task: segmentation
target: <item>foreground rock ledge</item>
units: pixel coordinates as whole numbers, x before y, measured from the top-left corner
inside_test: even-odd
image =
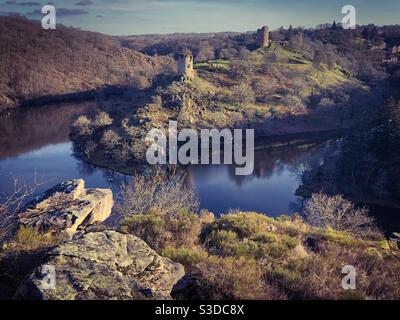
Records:
[[[40,197],[35,199],[26,205],[18,216],[18,222],[22,225],[32,227],[41,232],[53,231],[64,232],[70,239],[74,235],[78,228],[83,228],[95,222],[102,222],[109,217],[114,203],[113,198],[112,191],[108,189],[85,189],[83,179],[77,179],[61,183],[44,192]]]
[[[135,236],[118,232],[113,230],[106,230],[101,232],[86,233],[76,239],[62,244],[52,250],[44,263],[36,268],[23,282],[16,294],[17,299],[69,300],[78,299],[171,299],[170,293],[173,287],[185,274],[183,266],[168,259],[161,257],[142,240]],[[55,268],[56,276],[56,288],[44,290],[42,284],[42,267],[49,264]]]

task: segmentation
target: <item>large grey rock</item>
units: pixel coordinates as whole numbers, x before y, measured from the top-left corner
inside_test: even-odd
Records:
[[[17,292],[17,298],[26,299],[60,300],[85,299],[138,299],[142,298],[161,299],[171,299],[170,294],[173,287],[184,275],[184,270],[183,266],[168,259],[161,257],[143,241],[135,236],[110,230],[99,232],[87,233],[76,239],[62,244],[50,251],[48,259],[34,270],[23,282]],[[56,278],[56,288],[44,290],[42,286],[42,280],[44,276],[41,272],[44,265],[50,265],[55,268]]]
[[[53,231],[64,231],[70,239],[79,227],[84,227],[95,222],[101,222],[109,217],[114,203],[113,198],[112,191],[108,189],[85,189],[83,179],[76,179],[67,182],[63,182],[48,190],[39,197],[27,204],[18,217],[19,224],[35,228],[40,232]]]

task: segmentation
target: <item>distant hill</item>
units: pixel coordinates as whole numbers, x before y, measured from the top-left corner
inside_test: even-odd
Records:
[[[83,31],[69,27],[57,26],[57,30],[43,30],[39,22],[31,21],[21,17],[0,17],[0,110],[8,106],[14,106],[22,102],[46,96],[72,95],[107,86],[121,86],[128,85],[138,87],[147,87],[151,85],[153,80],[158,74],[165,73],[176,65],[169,57],[150,57],[131,49],[121,46],[119,41],[115,38],[98,33]]]

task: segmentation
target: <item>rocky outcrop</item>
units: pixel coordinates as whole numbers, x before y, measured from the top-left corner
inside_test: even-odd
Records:
[[[99,232],[89,232],[71,241],[63,243],[49,252],[49,257],[46,262],[36,268],[23,282],[17,292],[17,298],[24,299],[64,300],[77,299],[171,299],[170,294],[173,287],[184,275],[184,270],[183,266],[168,259],[161,257],[143,241],[135,236],[118,232],[113,230],[106,230]],[[56,277],[55,288],[44,290],[42,284],[43,275],[42,270],[45,265],[54,267]]]
[[[144,241],[133,235],[122,233],[100,224],[109,217],[113,204],[113,198],[111,190],[103,189],[85,189],[83,179],[77,179],[61,183],[47,191],[41,196],[29,203],[18,216],[19,224],[34,228],[41,232],[53,231],[58,232],[65,232],[68,236],[64,242],[41,255],[37,262],[27,270],[31,270],[17,290],[15,298],[22,299],[62,300],[91,299],[171,299],[171,291],[173,287],[184,274],[183,266],[159,255],[147,245]],[[46,274],[41,273],[48,267],[55,271],[55,288],[46,288],[42,282]]]
[[[18,217],[18,224],[31,227],[36,229],[40,232],[54,231],[59,232],[65,232],[70,239],[79,228],[83,228],[95,222],[102,222],[110,216],[113,205],[113,196],[111,190],[107,189],[85,189],[84,180],[80,179],[76,179],[67,182],[63,182],[48,190],[41,196],[35,199],[26,205]]]

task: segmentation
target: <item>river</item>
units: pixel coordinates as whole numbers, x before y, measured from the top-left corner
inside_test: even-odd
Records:
[[[338,136],[338,132],[319,134],[299,134],[294,136],[256,139],[254,174],[247,176],[235,176],[235,165],[200,165],[187,167],[187,183],[195,188],[200,202],[200,207],[206,209],[218,215],[237,208],[247,211],[254,211],[276,217],[284,214],[288,215],[301,210],[301,198],[294,194],[300,183],[299,173],[313,163],[321,161],[322,153],[328,144],[333,143]],[[32,183],[34,179],[42,184],[36,189],[36,195],[62,181],[77,178],[84,178],[87,187],[111,188],[116,196],[123,181],[127,181],[129,177],[110,170],[93,166],[82,161],[74,155],[72,143],[69,139],[69,129],[71,121],[91,107],[89,102],[80,104],[69,104],[53,105],[37,108],[25,108],[0,115],[0,194],[4,195],[12,189],[13,177],[18,177],[27,183]]]

